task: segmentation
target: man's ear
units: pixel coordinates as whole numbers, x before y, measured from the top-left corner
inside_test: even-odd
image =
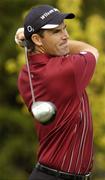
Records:
[[[33,34],[31,37],[31,40],[36,44],[34,45],[41,46],[42,44],[41,37],[37,34]]]

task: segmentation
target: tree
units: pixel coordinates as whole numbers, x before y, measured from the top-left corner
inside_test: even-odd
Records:
[[[28,1],[24,0],[0,0],[0,18],[1,16],[0,25],[0,51],[1,49],[0,58],[0,83],[1,81],[0,90],[0,163],[0,180],[26,180],[32,170],[35,163],[36,156],[37,142],[36,134],[34,130],[34,123],[33,118],[29,114],[26,107],[23,104],[18,92],[17,87],[17,81],[18,73],[21,67],[24,62],[24,50],[17,47],[14,40],[15,33],[18,27],[21,27],[23,24],[23,18],[26,12],[33,6],[40,4],[45,4],[49,3],[49,0],[32,0]],[[53,1],[51,0],[50,4],[53,4],[55,0]]]

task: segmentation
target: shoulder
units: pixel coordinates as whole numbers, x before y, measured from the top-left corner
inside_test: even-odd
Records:
[[[21,69],[20,70],[20,71],[18,75],[18,84],[20,84],[24,81],[27,81],[28,80],[28,76],[27,67],[26,65],[23,65]]]

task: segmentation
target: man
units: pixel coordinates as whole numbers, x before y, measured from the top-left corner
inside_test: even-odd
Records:
[[[56,117],[50,124],[46,125],[36,122],[36,128],[39,141],[38,161],[29,179],[32,180],[67,180],[65,179],[74,180],[90,180],[90,174],[92,169],[93,159],[93,135],[92,120],[87,95],[85,89],[88,85],[94,73],[96,62],[98,58],[98,54],[97,49],[86,43],[73,40],[69,40],[69,36],[67,32],[65,22],[64,24],[64,19],[71,19],[75,17],[73,13],[64,14],[51,6],[47,5],[42,5],[32,9],[25,19],[24,25],[24,29],[19,29],[16,34],[15,39],[18,44],[21,44],[23,39],[27,39],[27,45],[29,50],[28,55],[30,69],[32,82],[35,95],[36,101],[49,101],[55,104],[57,111]],[[32,100],[27,69],[25,65],[19,75],[18,84],[19,90],[22,97],[30,112],[31,110]]]

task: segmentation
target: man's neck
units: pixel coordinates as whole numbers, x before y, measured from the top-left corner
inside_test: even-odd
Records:
[[[40,47],[36,46],[35,48],[35,52],[36,54],[40,54],[43,53],[41,54],[45,53],[45,49],[44,51],[43,47]]]

